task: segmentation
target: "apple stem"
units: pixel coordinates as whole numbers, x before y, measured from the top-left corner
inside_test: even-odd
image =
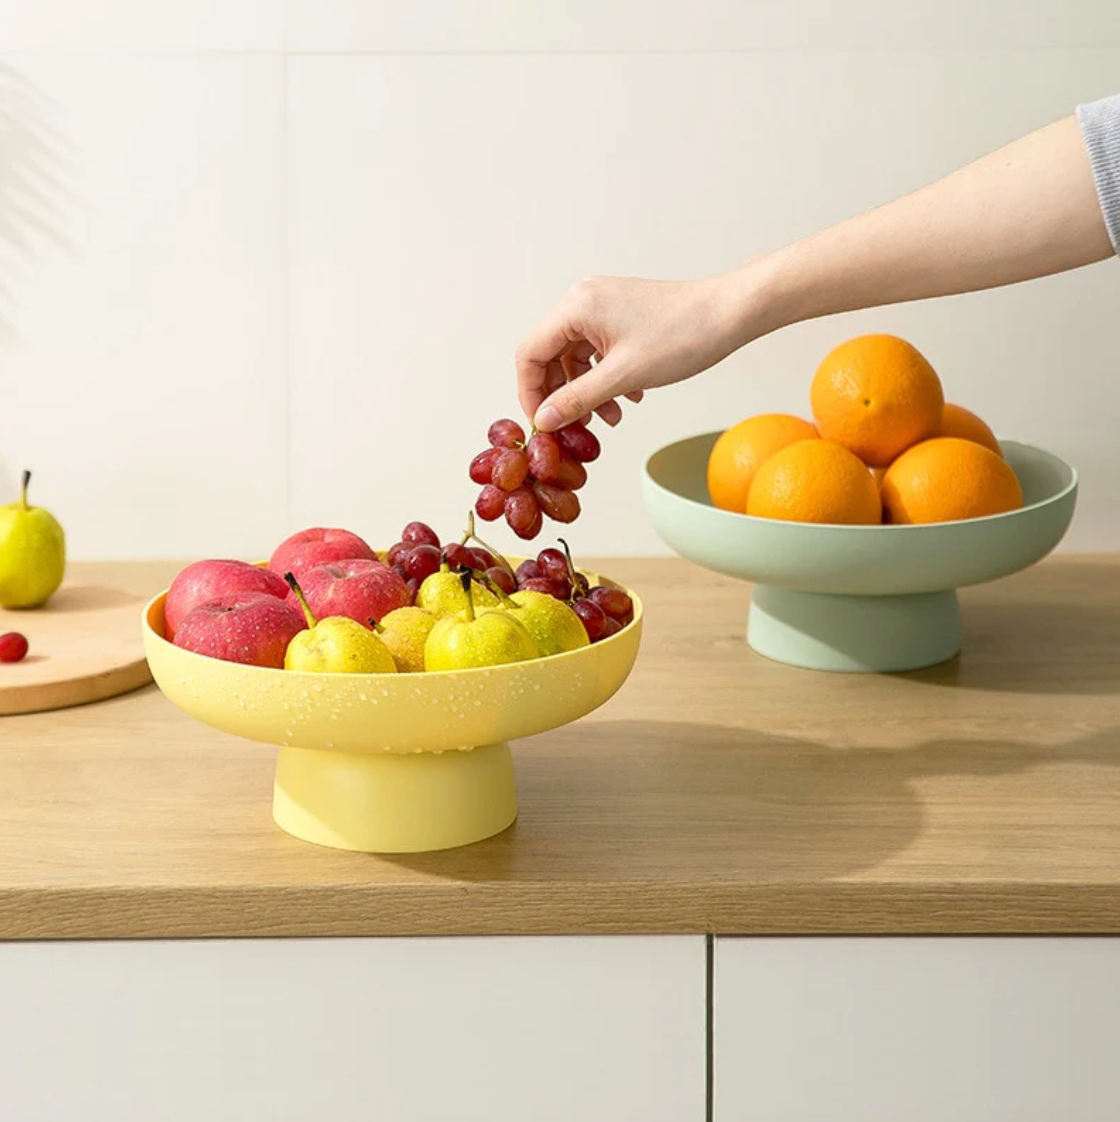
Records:
[[[31,472],[25,469],[22,474],[21,489],[21,504],[22,510],[27,511],[29,507],[27,496],[28,489],[31,478]]]
[[[470,622],[474,622],[476,618],[474,608],[472,590],[472,571],[469,567],[464,567],[459,570],[459,574],[466,602],[466,609],[467,617]]]
[[[286,572],[284,577],[297,599],[302,609],[308,624],[309,628],[314,628],[318,622],[311,610],[304,594],[296,578],[292,572]]]

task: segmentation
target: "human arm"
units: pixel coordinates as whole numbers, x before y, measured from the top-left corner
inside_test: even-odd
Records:
[[[597,277],[577,285],[525,340],[516,355],[521,406],[542,430],[551,430],[596,410],[611,424],[622,416],[617,398],[680,381],[708,368],[751,341],[789,324],[835,313],[1002,286],[1072,269],[1107,258],[1115,251],[1108,231],[1120,236],[1120,96],[1042,128],[916,192],[748,262],[727,274],[695,281],[669,282]]]

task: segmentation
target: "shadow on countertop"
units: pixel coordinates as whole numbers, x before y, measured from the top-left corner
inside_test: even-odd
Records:
[[[1056,746],[964,739],[935,740],[913,748],[839,748],[747,729],[688,722],[620,721],[587,723],[563,734],[573,740],[571,753],[535,754],[532,740],[516,746],[520,807],[520,820],[502,835],[466,848],[439,853],[380,858],[429,875],[467,882],[609,880],[644,872],[656,884],[693,882],[702,868],[712,885],[741,882],[800,884],[835,880],[876,866],[909,847],[926,826],[926,811],[914,782],[936,776],[1001,776],[1052,763],[1080,763],[1120,767],[1120,729],[1111,729]],[[1004,844],[1003,830],[1036,832],[1038,844],[1046,844],[1047,821],[993,818],[990,846]]]

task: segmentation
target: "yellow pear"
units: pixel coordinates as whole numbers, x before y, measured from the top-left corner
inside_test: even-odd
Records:
[[[384,616],[375,628],[377,634],[388,649],[396,664],[398,671],[405,673],[424,671],[424,652],[427,638],[437,621],[435,616],[421,608],[413,606],[396,609]]]
[[[398,669],[389,649],[373,631],[349,617],[337,616],[317,620],[311,611],[295,577],[289,572],[285,577],[300,603],[308,622],[308,629],[295,634],[287,647],[284,664],[287,670],[317,673],[394,673]]]
[[[468,571],[459,576],[462,610],[454,615],[447,615],[437,621],[426,640],[424,662],[426,671],[443,671],[487,667],[519,662],[539,657],[539,651],[528,631],[510,612],[493,610],[476,614],[471,594],[471,577]]]

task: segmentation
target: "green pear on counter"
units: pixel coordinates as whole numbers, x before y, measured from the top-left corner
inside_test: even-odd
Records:
[[[525,626],[508,611],[492,610],[476,614],[470,572],[466,571],[457,576],[460,590],[460,612],[440,618],[431,631],[425,644],[424,667],[426,671],[442,671],[489,667],[534,659],[541,655]]]
[[[22,479],[21,496],[18,501],[0,508],[0,609],[28,609],[43,606],[61,585],[65,572],[65,535],[58,521],[45,509],[29,506],[27,494],[31,473],[25,470]]]
[[[285,669],[315,673],[394,673],[398,668],[388,648],[374,632],[352,618],[337,616],[316,620],[294,575],[286,572],[285,578],[299,602],[308,623],[308,629],[298,633],[291,639],[285,654]]]

